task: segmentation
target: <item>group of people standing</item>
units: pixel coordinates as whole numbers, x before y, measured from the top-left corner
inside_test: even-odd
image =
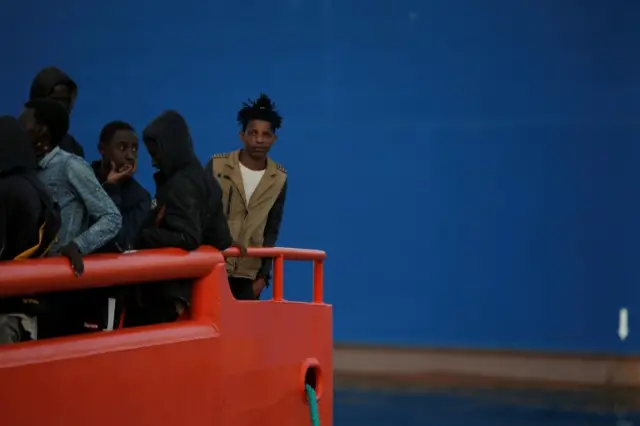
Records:
[[[63,256],[69,259],[72,271],[77,277],[84,272],[83,256],[100,252],[120,253],[131,250],[171,247],[192,250],[207,244],[223,250],[233,245],[240,247],[242,254],[248,246],[268,247],[276,244],[280,228],[287,189],[287,172],[268,156],[283,121],[273,102],[264,94],[243,104],[237,115],[242,147],[234,152],[213,155],[204,168],[196,156],[187,122],[178,112],[169,110],[156,117],[143,129],[141,138],[157,171],[153,176],[156,186],[154,199],[135,179],[140,141],[135,128],[125,121],[113,121],[105,125],[99,135],[98,148],[101,158],[89,164],[85,161],[83,148],[69,133],[69,117],[78,93],[78,85],[66,74],[55,66],[40,70],[33,81],[29,98],[20,117],[0,116],[0,261],[11,261],[48,256]],[[0,299],[0,344],[95,331],[173,321],[188,316],[191,294],[191,282],[172,281],[128,288],[109,288]],[[227,259],[227,270],[233,295],[240,300],[256,300],[269,282],[272,260],[242,257]]]

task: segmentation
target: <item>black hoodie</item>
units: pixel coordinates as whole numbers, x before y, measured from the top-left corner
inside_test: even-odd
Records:
[[[37,177],[37,163],[33,146],[27,134],[15,118],[3,115],[0,119],[0,260],[8,260],[17,258],[38,257],[45,253],[57,234],[60,223],[59,209],[54,203],[47,189]],[[46,220],[49,226],[43,229],[44,233],[40,238],[40,228]]]
[[[1,115],[0,120],[0,261],[40,257],[45,254],[54,241],[60,227],[60,210],[54,203],[46,188],[37,177],[37,165],[32,143],[27,134],[15,118]],[[39,315],[45,312],[46,304],[42,297],[32,298],[14,297],[0,300],[0,313],[22,313],[30,315]]]
[[[143,131],[144,142],[153,141],[157,144],[160,160],[159,170],[154,176],[156,187],[155,199],[152,203],[152,211],[136,242],[136,248],[142,249],[147,248],[174,247],[192,251],[202,244],[203,230],[207,217],[208,189],[204,171],[193,150],[193,145],[187,124],[182,116],[174,111],[167,111],[152,121]]]
[[[37,74],[32,83],[30,91],[30,100],[45,98],[49,97],[53,91],[54,87],[61,84],[68,86],[72,92],[74,99],[77,93],[77,84],[66,74],[61,70],[55,67],[46,67]],[[84,151],[81,145],[75,139],[72,135],[67,134],[64,139],[60,142],[59,146],[64,150],[84,158]]]

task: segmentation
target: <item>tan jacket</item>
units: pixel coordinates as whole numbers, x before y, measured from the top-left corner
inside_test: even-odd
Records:
[[[287,171],[279,164],[268,158],[266,171],[247,204],[239,162],[239,150],[229,153],[214,155],[211,160],[212,166],[211,171],[221,186],[224,210],[233,239],[248,247],[267,247],[275,245],[278,236],[286,195]],[[227,269],[229,276],[240,277],[254,279],[258,277],[269,277],[272,263],[271,259],[249,258],[228,258],[227,263]]]

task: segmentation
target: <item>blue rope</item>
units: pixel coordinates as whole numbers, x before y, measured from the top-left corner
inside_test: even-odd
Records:
[[[309,405],[311,418],[311,422],[312,426],[320,426],[320,421],[319,416],[318,407],[315,390],[308,384],[306,384],[305,387]]]

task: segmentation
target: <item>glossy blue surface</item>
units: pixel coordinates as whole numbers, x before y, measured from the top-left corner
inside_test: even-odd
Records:
[[[57,64],[79,82],[79,97],[72,118],[72,132],[93,159],[101,126],[112,119],[128,120],[140,129],[164,109],[177,109],[187,118],[200,159],[239,147],[235,117],[243,101],[265,90],[277,104],[285,120],[272,156],[289,170],[289,191],[280,245],[326,249],[329,255],[325,274],[327,299],[335,305],[335,340],[375,344],[623,353],[640,352],[640,251],[640,55],[640,0],[368,0],[126,1],[96,2],[75,0],[3,2],[0,16],[5,63],[0,69],[0,112],[19,113],[32,78],[41,66]],[[294,264],[286,266],[285,297],[296,300],[311,299],[310,265]],[[624,343],[617,336],[618,310],[629,307],[631,335]],[[146,187],[153,188],[150,161],[144,152],[137,176]]]
[[[335,396],[334,425],[339,426],[502,426],[630,426],[639,424],[640,414],[636,413],[618,414],[614,413],[613,407],[584,411],[574,405],[569,408],[562,408],[562,397],[557,394],[550,395],[545,406],[545,401],[533,404],[525,399],[519,402],[508,402],[501,398],[492,398],[490,391],[474,396],[459,396],[443,393],[412,393],[349,391],[338,391]]]

